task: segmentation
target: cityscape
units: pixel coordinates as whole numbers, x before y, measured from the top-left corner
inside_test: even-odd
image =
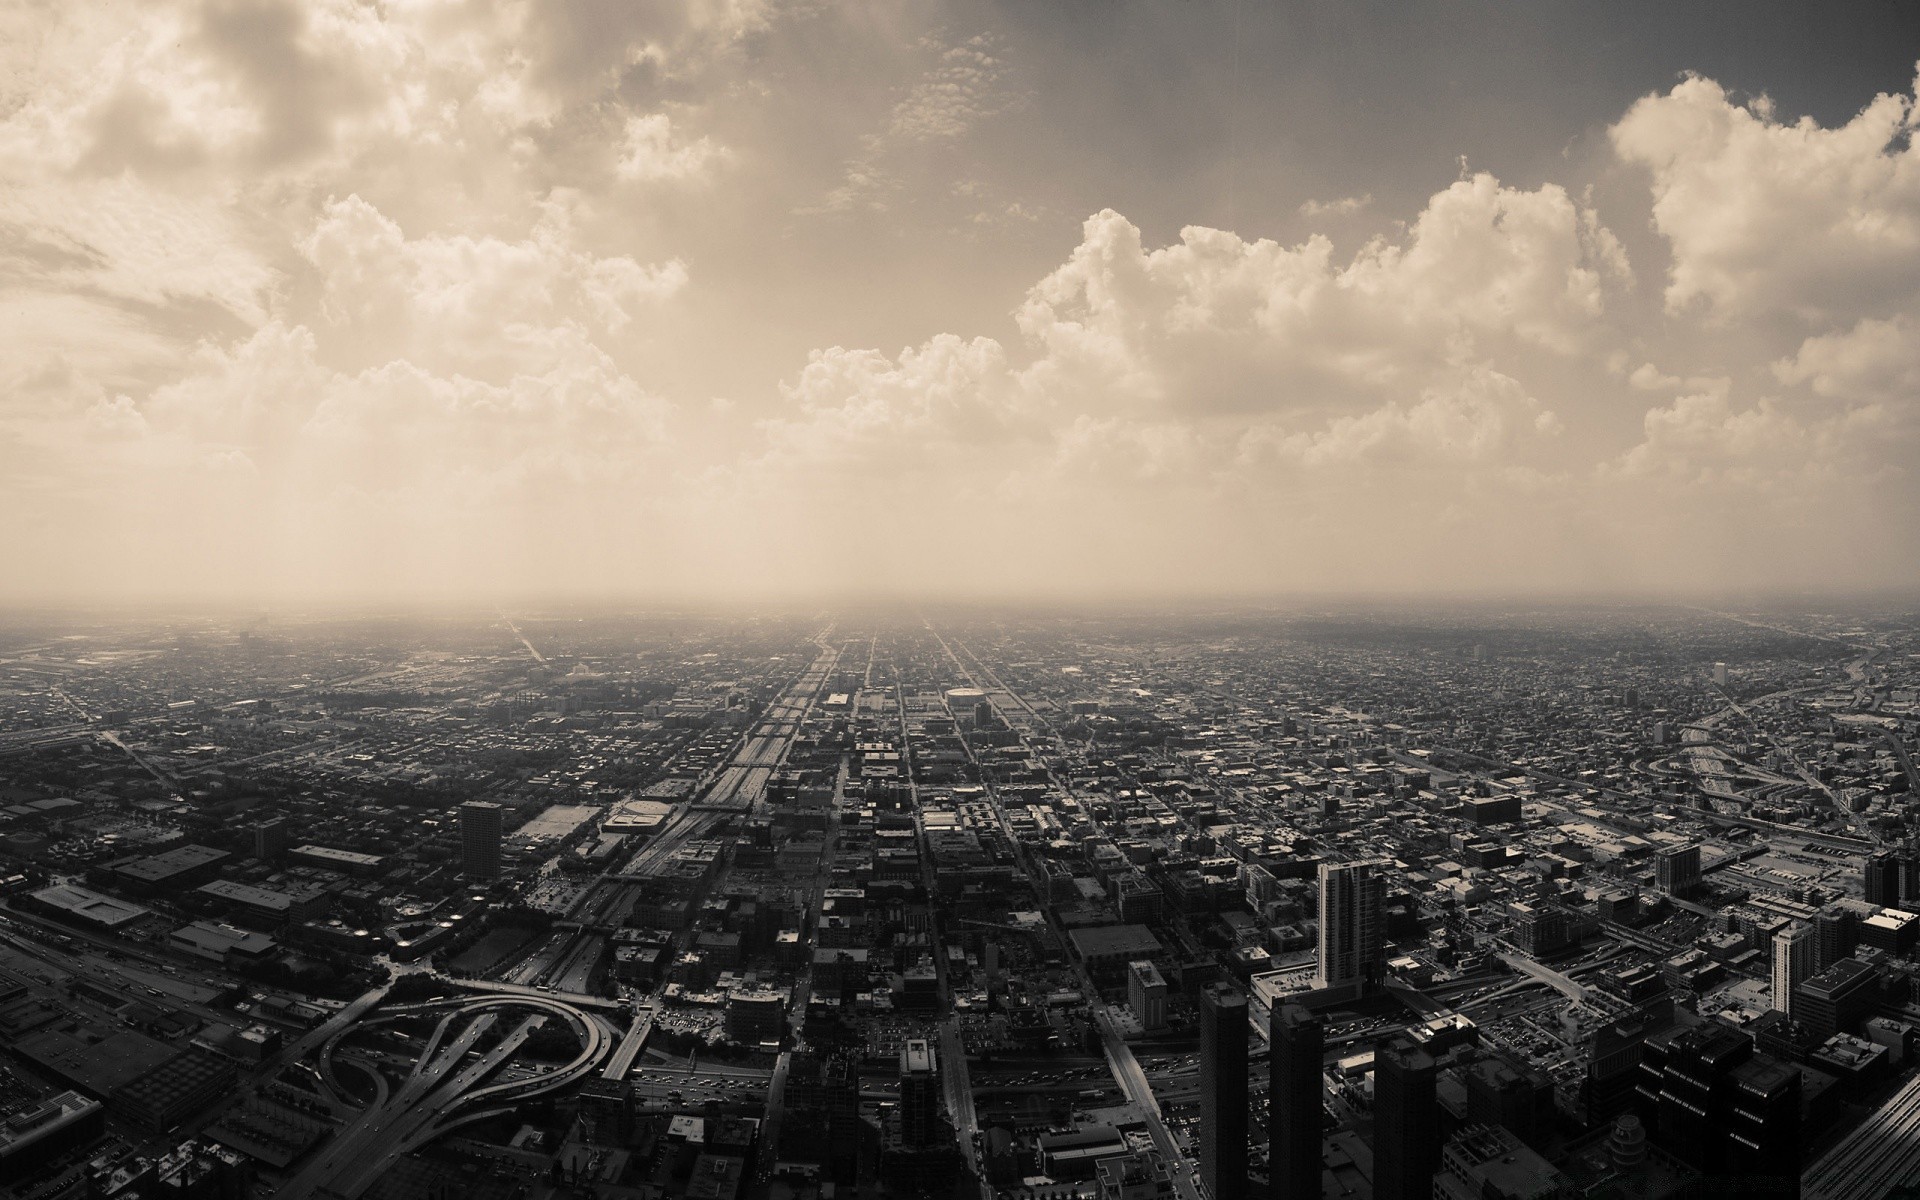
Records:
[[[1043,1200],[1780,1195],[1866,1200],[1920,1184],[1920,836],[1912,815],[1920,737],[1920,615],[1903,606],[1706,608],[1599,603],[1072,612],[967,609],[890,613],[525,612],[436,617],[19,617],[0,636],[0,1105],[0,1177],[9,1196],[800,1198],[855,1195]]]
[[[0,0],[0,1200],[1920,1200],[1920,4],[1735,0]]]

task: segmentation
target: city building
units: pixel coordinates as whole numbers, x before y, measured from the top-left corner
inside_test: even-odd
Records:
[[[899,1106],[901,1143],[907,1147],[920,1148],[935,1145],[941,1136],[939,1116],[941,1110],[939,1069],[937,1052],[931,1043],[923,1039],[913,1039],[906,1042],[899,1054]]]
[[[1376,1047],[1374,1074],[1374,1197],[1378,1200],[1427,1200],[1432,1194],[1432,1181],[1439,1164],[1439,1141],[1436,1063],[1432,1056],[1402,1036]]]
[[[1447,1142],[1440,1153],[1440,1169],[1433,1178],[1432,1200],[1558,1200],[1575,1195],[1571,1181],[1504,1127],[1471,1124]]]
[[[1322,863],[1319,867],[1319,946],[1316,985],[1320,988],[1362,988],[1383,982],[1385,974],[1385,899],[1390,863],[1383,858],[1343,863]]]
[[[88,1144],[100,1136],[105,1130],[105,1107],[71,1089],[18,1108],[0,1123],[0,1178],[23,1179],[56,1157]]]
[[[252,832],[253,856],[262,861],[270,862],[278,859],[287,851],[290,840],[290,824],[284,817],[274,817],[256,825]]]
[[[274,928],[313,919],[321,915],[326,906],[328,894],[324,888],[312,884],[296,883],[274,888],[251,885],[228,880],[215,880],[196,889],[194,894],[238,920],[254,923],[263,928]]]
[[[1872,968],[1856,959],[1843,959],[1801,983],[1795,993],[1793,1012],[1795,1020],[1805,1028],[1817,1044],[1840,1032],[1853,1032],[1879,999],[1879,976]]]
[[[1864,897],[1867,903],[1881,907],[1895,907],[1901,903],[1901,863],[1894,853],[1888,850],[1877,850],[1868,857],[1863,868]]]
[[[1536,1144],[1549,1128],[1555,1104],[1554,1089],[1551,1078],[1540,1070],[1513,1062],[1502,1056],[1488,1056],[1472,1064],[1465,1072],[1467,1095],[1466,1119],[1469,1124],[1499,1126],[1530,1145]]]
[[[367,854],[319,845],[308,844],[296,847],[287,853],[290,858],[302,864],[357,877],[375,877],[385,872],[387,861],[384,856]]]
[[[1656,857],[1656,885],[1659,890],[1671,896],[1689,898],[1697,892],[1701,883],[1701,847],[1697,844],[1678,847],[1671,847],[1660,850]]]
[[[737,991],[729,995],[725,1010],[726,1035],[730,1040],[748,1045],[756,1045],[763,1042],[779,1042],[785,1033],[787,999],[784,993],[770,990]]]
[[[1248,1155],[1248,1017],[1246,996],[1229,984],[1218,982],[1202,987],[1199,998],[1200,1020],[1200,1106],[1199,1151],[1201,1179],[1211,1200],[1246,1200]]]
[[[217,962],[239,964],[264,962],[277,952],[278,946],[273,938],[265,934],[228,925],[202,921],[192,923],[174,930],[168,937],[168,943],[172,948]]]
[[[1776,932],[1772,939],[1771,998],[1773,1008],[1791,1016],[1794,1012],[1794,996],[1801,983],[1816,973],[1818,945],[1814,932],[1809,926],[1796,923]]]
[[[79,886],[60,884],[33,892],[27,897],[30,907],[55,918],[110,931],[123,931],[136,925],[151,914],[151,910]]]
[[[500,805],[482,801],[469,801],[459,807],[462,873],[467,879],[491,881],[501,874],[501,850],[503,838],[503,810]]]
[[[1269,1168],[1274,1200],[1319,1196],[1321,1189],[1323,1124],[1325,1101],[1324,1066],[1325,1020],[1298,1005],[1276,1005],[1270,1017]]]
[[[1128,967],[1128,1001],[1130,1009],[1145,1031],[1152,1032],[1164,1029],[1166,1022],[1167,982],[1155,965],[1149,961],[1134,961]]]
[[[1798,1180],[1800,1071],[1756,1052],[1749,1036],[1726,1025],[1710,1022],[1700,1026],[1668,1028],[1647,1038],[1636,1087],[1636,1103],[1658,1146],[1709,1175]]]
[[[1099,1200],[1168,1200],[1175,1192],[1172,1169],[1156,1151],[1146,1150],[1107,1156],[1098,1160],[1095,1166]]]
[[[232,856],[226,851],[198,844],[186,844],[149,856],[138,856],[117,861],[89,871],[89,880],[119,887],[138,896],[157,896],[193,888],[213,879]]]

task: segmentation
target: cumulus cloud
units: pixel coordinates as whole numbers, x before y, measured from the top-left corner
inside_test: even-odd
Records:
[[[1320,410],[1420,390],[1435,371],[1472,361],[1500,342],[1518,342],[1570,354],[1591,341],[1600,327],[1606,291],[1630,274],[1618,242],[1555,186],[1520,192],[1482,174],[1433,196],[1403,244],[1376,240],[1345,264],[1334,262],[1332,243],[1318,235],[1292,247],[1195,226],[1182,231],[1180,243],[1148,252],[1136,227],[1111,211],[1091,217],[1070,260],[1034,287],[1015,316],[1023,332],[1047,351],[1032,370],[1059,388],[1098,391],[1106,403],[1172,404],[1196,410]]]
[[[669,298],[687,283],[687,271],[679,261],[646,267],[625,256],[595,257],[572,248],[559,219],[544,217],[527,238],[516,241],[462,235],[407,238],[399,226],[356,195],[330,203],[300,250],[322,274],[321,303],[328,319],[351,335],[348,340],[356,357],[376,360],[403,356],[447,370],[489,378],[544,362],[577,344],[584,326],[619,332],[640,308]]]
[[[1768,102],[1736,104],[1718,83],[1697,77],[1635,104],[1610,131],[1618,154],[1652,173],[1654,222],[1670,243],[1673,260],[1665,295],[1668,308],[1677,312],[1696,304],[1721,321],[1785,314],[1809,321],[1847,319],[1880,304],[1910,300],[1920,285],[1920,146],[1910,136],[1916,120],[1912,96],[1880,95],[1843,126],[1827,129],[1807,117],[1791,123],[1779,120]]]
[[[112,14],[72,5],[0,51],[0,501],[21,519],[0,527],[0,555],[61,586],[406,590],[820,584],[1218,588],[1688,584],[1887,579],[1912,568],[1858,549],[1920,539],[1920,202],[1911,96],[1883,96],[1831,129],[1696,79],[1618,109],[1608,145],[1637,193],[1579,174],[1520,187],[1485,173],[1435,180],[1425,201],[1388,213],[1370,195],[1283,202],[1262,219],[1309,224],[1297,241],[1189,224],[1147,189],[1131,220],[996,155],[1021,95],[1020,46],[822,7],[711,0],[664,4],[173,0]],[[795,66],[842,35],[871,86],[823,92]],[[1330,237],[1363,212],[1394,232],[1354,249]],[[1650,249],[1631,263],[1615,233],[1652,216]],[[1075,232],[1055,220],[1095,210]]]
[[[1793,357],[1774,364],[1775,375],[1785,384],[1806,384],[1819,396],[1898,404],[1910,410],[1920,406],[1920,317],[1909,310],[1884,319],[1866,318],[1847,331],[1807,338]]]

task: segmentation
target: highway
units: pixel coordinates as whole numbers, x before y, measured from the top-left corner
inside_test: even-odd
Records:
[[[1572,999],[1577,1001],[1586,999],[1588,990],[1568,976],[1553,970],[1521,954],[1499,952],[1496,956],[1516,971],[1537,979]]]
[[[1114,1023],[1108,1007],[1101,1003],[1095,1005],[1094,1016],[1110,1068],[1121,1089],[1142,1115],[1146,1127],[1156,1149],[1172,1170],[1176,1190],[1183,1200],[1204,1200],[1197,1179],[1187,1167],[1187,1160],[1168,1129],[1151,1085],[1144,1070]]]
[[[763,806],[766,785],[781,764],[800,725],[838,661],[840,650],[825,643],[825,632],[819,638],[820,653],[778,700],[770,706],[695,803],[696,807],[735,810],[757,810]]]
[[[653,1020],[652,1009],[637,1010],[628,1031],[609,1060],[602,1074],[603,1079],[616,1081],[626,1078],[652,1029]]]
[[[497,996],[476,999],[452,999],[398,1007],[370,1023],[452,1007],[436,1026],[410,1074],[399,1087],[381,1095],[318,1151],[300,1172],[284,1183],[274,1194],[300,1200],[317,1193],[351,1199],[361,1194],[401,1157],[445,1132],[457,1108],[518,1100],[569,1085],[590,1073],[607,1053],[610,1041],[601,1023],[576,1009],[549,997]],[[506,1064],[535,1031],[555,1016],[567,1021],[581,1041],[580,1055],[560,1069],[482,1086],[484,1080]],[[512,1029],[488,1050],[469,1061],[473,1048],[496,1025],[503,1011],[523,1010]],[[331,1075],[330,1059],[351,1029],[344,1025],[321,1042],[323,1080]],[[449,1041],[447,1035],[462,1018],[466,1023]]]

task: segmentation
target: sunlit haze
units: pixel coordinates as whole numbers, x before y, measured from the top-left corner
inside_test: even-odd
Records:
[[[6,5],[0,46],[0,600],[422,600],[518,597],[1241,595],[1909,589],[1920,582],[1920,197],[1915,20],[1896,6],[1486,4],[545,2],[142,2]]]

